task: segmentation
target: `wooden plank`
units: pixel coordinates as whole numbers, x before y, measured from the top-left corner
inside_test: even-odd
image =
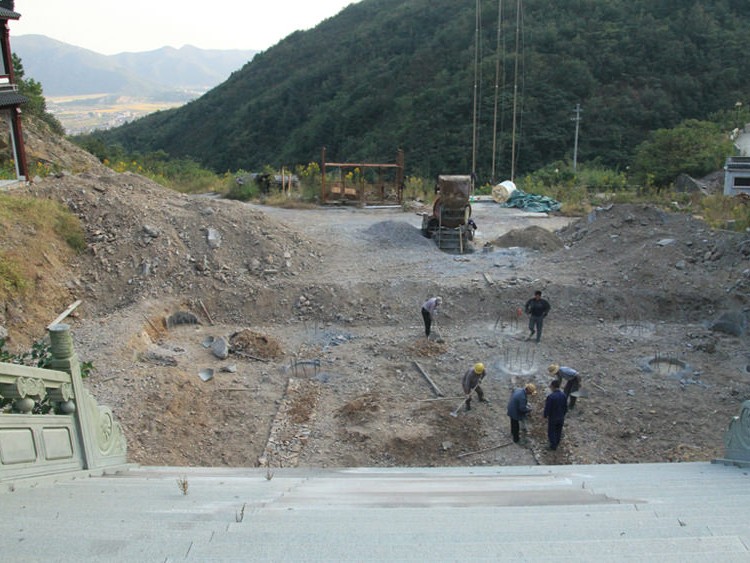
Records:
[[[443,397],[444,395],[443,393],[417,361],[414,361],[413,363],[421,374],[425,379],[431,387],[434,393],[439,397]]]
[[[72,304],[61,314],[46,327],[49,329],[63,320],[75,310],[82,302],[82,300],[77,300]]]

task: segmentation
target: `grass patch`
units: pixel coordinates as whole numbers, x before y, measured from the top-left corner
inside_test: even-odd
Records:
[[[750,228],[750,201],[744,198],[720,195],[705,196],[700,201],[700,206],[698,212],[703,216],[705,220],[711,227],[739,231],[744,231]]]
[[[51,200],[20,196],[13,196],[5,194],[0,194],[0,230],[7,232],[19,225],[38,231],[46,232],[51,231],[66,242],[68,246],[77,252],[82,251],[85,247],[84,234],[79,219],[59,203]]]
[[[62,238],[71,249],[78,253],[82,252],[86,247],[86,243],[84,233],[79,220],[77,217],[64,210],[60,210],[55,217],[54,232]]]
[[[0,298],[4,298],[10,295],[15,295],[22,294],[28,286],[28,281],[19,267],[18,261],[6,255],[5,252],[0,252]]]
[[[5,194],[0,194],[0,298],[22,295],[33,287],[36,273],[35,259],[55,249],[64,254],[71,251],[78,253],[86,248],[84,233],[79,219],[59,203],[51,200]]]
[[[305,200],[299,193],[289,195],[277,192],[261,198],[263,204],[276,207],[291,209],[313,209],[318,206],[309,200]]]

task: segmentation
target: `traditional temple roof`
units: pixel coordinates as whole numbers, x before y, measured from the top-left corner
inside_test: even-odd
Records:
[[[22,15],[14,11],[14,0],[0,0],[0,19],[5,19],[3,20],[11,19],[18,20]]]
[[[28,102],[29,99],[13,90],[8,91],[0,91],[0,109],[10,107],[17,106]]]
[[[0,7],[0,19],[5,19],[5,20],[9,19],[18,20],[22,15],[18,13],[3,7]]]

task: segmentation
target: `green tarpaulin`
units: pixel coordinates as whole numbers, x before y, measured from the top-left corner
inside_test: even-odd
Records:
[[[516,188],[511,194],[507,201],[501,204],[504,207],[513,207],[525,210],[531,212],[536,212],[541,213],[553,211],[557,211],[561,208],[561,203],[549,197],[531,194],[528,194]]]

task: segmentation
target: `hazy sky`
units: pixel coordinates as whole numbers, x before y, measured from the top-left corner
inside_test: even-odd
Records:
[[[206,0],[199,2],[195,0],[15,0],[15,11],[21,14],[20,20],[9,22],[11,41],[14,36],[29,34],[39,34],[103,54],[146,51],[168,46],[178,48],[187,44],[204,49],[244,49],[265,50],[296,30],[310,29],[323,20],[335,15],[348,5],[360,0]]]

